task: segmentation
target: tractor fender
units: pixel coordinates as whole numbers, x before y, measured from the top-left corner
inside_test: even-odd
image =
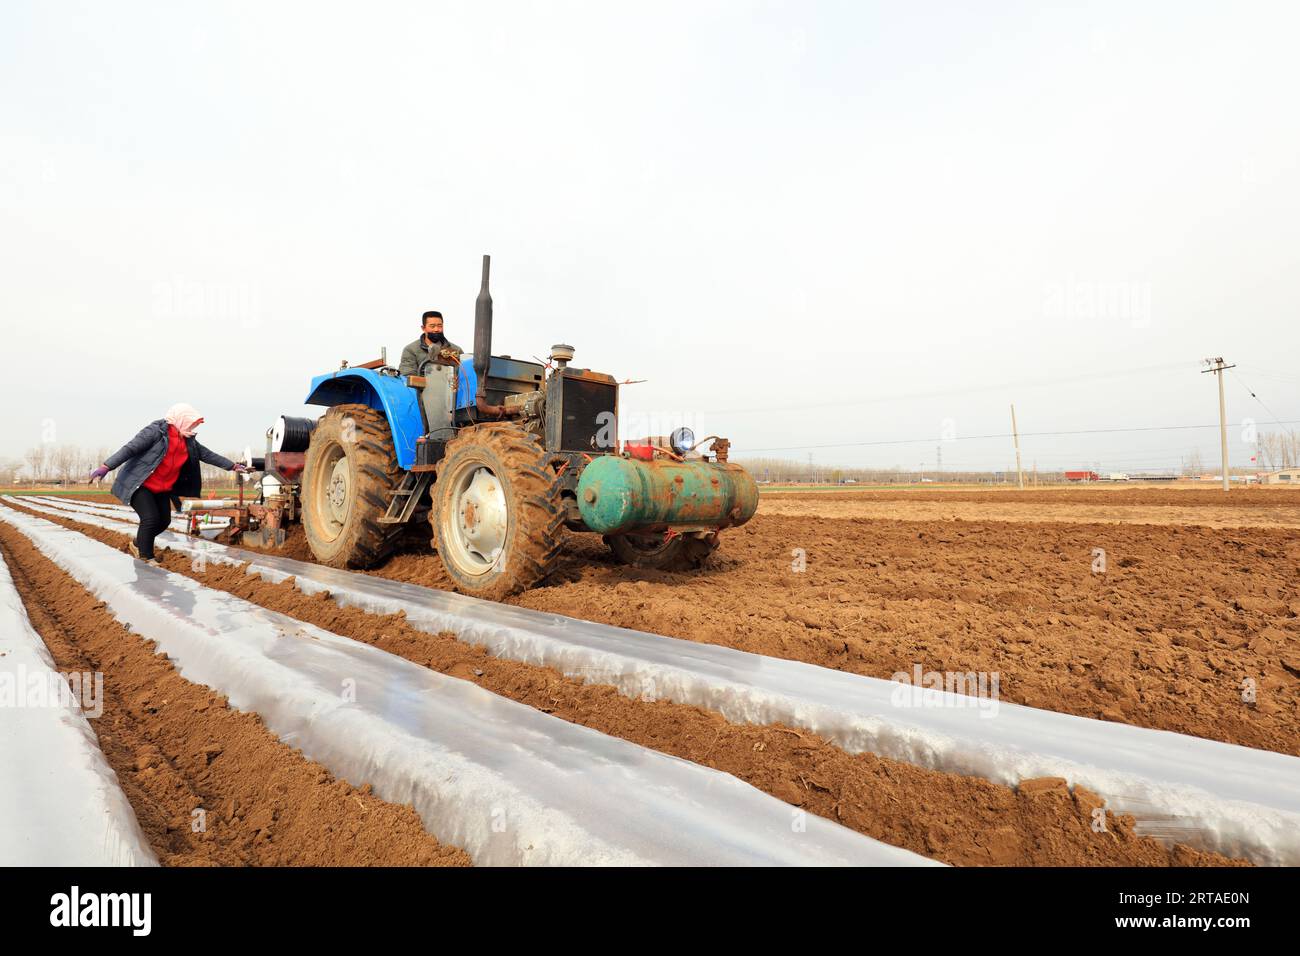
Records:
[[[382,375],[371,369],[345,368],[334,372],[314,377],[305,404],[330,407],[342,404],[363,404],[382,412],[387,419],[394,441],[397,463],[404,470],[408,470],[414,465],[416,440],[423,434],[423,423],[418,402],[418,390],[407,385],[405,377]]]

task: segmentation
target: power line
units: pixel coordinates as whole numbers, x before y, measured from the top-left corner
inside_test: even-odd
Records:
[[[864,405],[1002,391],[1013,388],[1057,387],[1068,384],[1135,375],[1147,375],[1178,370],[1186,371],[1192,363],[1181,361],[1144,367],[1103,371],[1070,376],[1002,383],[958,389],[945,389],[912,393],[899,393],[886,396],[756,408],[752,406],[731,409],[705,410],[701,414],[723,415],[766,414],[859,406]]]
[[[1115,455],[1107,453],[1102,455],[1102,460],[1108,463],[1137,463],[1153,461],[1180,461],[1186,456],[1187,448],[1180,448],[1174,449],[1160,449],[1139,453]],[[978,453],[963,455],[955,461],[950,459],[946,460],[947,467],[968,467],[1005,464],[1006,455],[996,452]],[[1069,452],[1040,452],[1038,459],[1040,467],[1057,465],[1067,467],[1090,458],[1095,460],[1096,455],[1090,452],[1077,453]]]
[[[1233,377],[1251,396],[1256,402],[1260,404],[1272,419],[1273,423],[1280,425],[1282,424],[1274,413],[1240,377],[1236,372],[1233,372]]]
[[[1300,384],[1300,377],[1297,377],[1294,371],[1286,372],[1272,369],[1248,363],[1237,363],[1242,367],[1252,370],[1253,377],[1258,373],[1258,377],[1266,378],[1291,384]]]

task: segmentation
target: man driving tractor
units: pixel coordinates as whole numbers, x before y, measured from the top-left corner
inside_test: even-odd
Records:
[[[422,335],[403,349],[398,371],[401,376],[423,375],[427,364],[434,361],[440,356],[453,358],[457,363],[463,350],[445,338],[443,333],[444,323],[441,312],[431,310],[424,313],[421,321]]]

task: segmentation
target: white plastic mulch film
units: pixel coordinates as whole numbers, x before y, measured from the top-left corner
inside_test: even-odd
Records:
[[[96,718],[103,704],[103,677],[93,672],[59,673],[40,636],[33,628],[4,561],[0,559],[0,866],[110,866],[155,865],[157,861],[86,717]]]
[[[381,798],[414,806],[430,832],[445,842],[465,848],[477,864],[933,865],[934,861],[877,841],[784,803],[726,774],[671,757],[557,718],[366,645],[317,628],[136,560],[78,533],[6,507],[0,518],[26,534],[40,550],[104,602],[110,613],[159,645],[185,677],[227,695],[232,707],[259,714],[272,732],[336,774],[356,784],[371,783]]]
[[[305,594],[325,590],[341,604],[380,614],[404,611],[411,625],[434,634],[449,631],[504,658],[549,666],[591,682],[615,685],[623,694],[669,700],[709,708],[736,722],[783,725],[812,730],[851,752],[870,752],[933,769],[976,776],[1011,785],[1035,777],[1058,776],[1099,793],[1112,811],[1135,815],[1139,831],[1267,864],[1300,865],[1300,757],[1167,732],[904,685],[803,663],[574,619],[179,536],[164,535],[159,544],[205,554],[207,560],[247,564],[248,570],[274,582],[291,577]],[[133,513],[64,502],[28,502],[61,506],[62,516],[120,530],[130,527],[96,514],[127,520]]]

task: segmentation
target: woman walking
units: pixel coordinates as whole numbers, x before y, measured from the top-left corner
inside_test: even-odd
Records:
[[[128,551],[136,558],[158,564],[154,551],[155,538],[169,526],[173,501],[178,509],[180,496],[196,497],[201,495],[201,461],[226,470],[244,472],[247,468],[211,451],[198,442],[194,431],[205,421],[191,405],[174,404],[162,419],[153,421],[91,473],[92,480],[101,480],[110,470],[119,469],[112,491],[117,498],[132,507],[141,518],[136,540],[128,545]]]

